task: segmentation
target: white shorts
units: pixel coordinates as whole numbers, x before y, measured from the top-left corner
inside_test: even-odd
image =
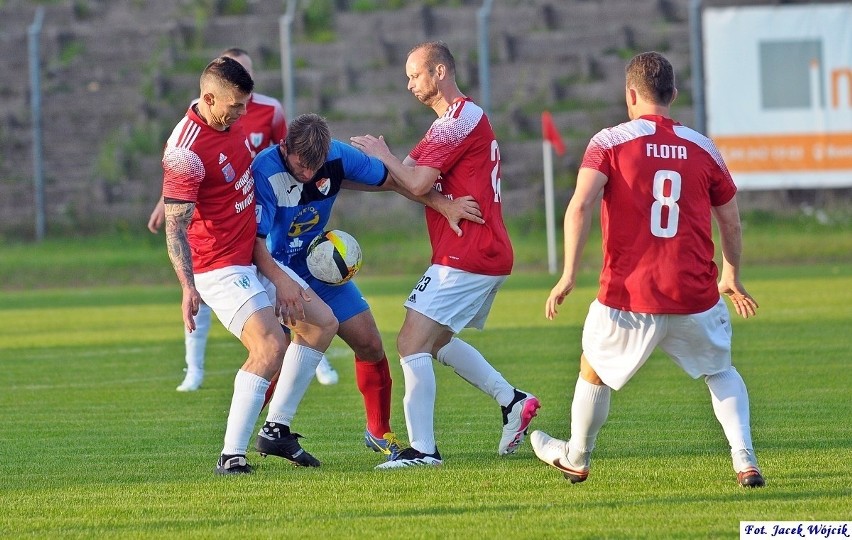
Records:
[[[213,311],[225,327],[238,338],[240,338],[244,325],[253,313],[266,307],[273,307],[275,300],[275,288],[267,278],[259,273],[254,265],[246,266],[231,266],[194,275],[196,287],[203,300]],[[290,276],[306,289],[308,285],[291,270],[279,264]]]
[[[492,276],[471,273],[446,266],[433,264],[427,270],[417,283],[404,305],[406,308],[414,310],[439,323],[448,327],[456,334],[466,327],[479,329],[483,328],[497,292],[508,276]]]
[[[274,285],[265,275],[258,273],[259,280],[264,287],[272,305],[274,306],[276,298],[276,289]],[[275,261],[280,269],[284,271],[287,275],[300,285],[303,290],[309,289],[309,285],[293,270],[276,260]]]
[[[707,311],[698,314],[678,315],[645,314],[619,310],[602,305],[598,300],[592,301],[584,326],[582,340],[583,353],[591,366],[606,385],[616,390],[622,388],[645,362],[658,345],[664,352],[692,378],[718,373],[731,367],[731,340],[732,332],[729,313],[724,301],[720,298],[719,302]]]

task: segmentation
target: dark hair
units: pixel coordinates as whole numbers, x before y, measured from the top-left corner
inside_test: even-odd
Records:
[[[254,82],[246,69],[237,61],[232,58],[220,56],[210,62],[204,70],[201,76],[202,85],[205,79],[214,78],[219,82],[237,89],[244,94],[248,94],[252,93],[254,86]]]
[[[427,53],[426,58],[426,67],[431,73],[438,64],[443,64],[446,68],[449,75],[454,77],[456,70],[455,61],[453,56],[445,42],[441,41],[427,41],[416,45],[407,53],[410,55],[418,50],[425,49]]]
[[[309,169],[319,169],[326,162],[331,144],[331,134],[326,119],[314,113],[307,113],[298,116],[289,124],[285,141],[288,153],[297,154],[303,166]]]
[[[625,69],[627,86],[634,86],[642,97],[649,100],[658,105],[670,106],[675,94],[675,77],[671,63],[660,53],[654,51],[641,53],[632,58]]]

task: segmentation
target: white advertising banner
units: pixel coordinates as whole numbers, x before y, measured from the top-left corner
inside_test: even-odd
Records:
[[[738,186],[742,189],[829,188],[852,186],[852,3],[841,3],[704,9],[703,22],[706,108],[708,133],[717,144]]]

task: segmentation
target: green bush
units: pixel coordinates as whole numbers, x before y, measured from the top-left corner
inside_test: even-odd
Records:
[[[321,43],[326,43],[333,42],[336,37],[334,30],[334,18],[335,6],[333,0],[312,0],[305,8],[303,14],[306,35],[310,41]]]

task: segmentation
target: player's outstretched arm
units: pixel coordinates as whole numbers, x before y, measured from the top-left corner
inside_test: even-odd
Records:
[[[563,271],[561,277],[551,291],[545,306],[545,317],[552,320],[558,312],[557,306],[561,305],[567,296],[575,286],[583,249],[587,241],[595,205],[601,191],[608,180],[605,175],[596,170],[588,168],[581,168],[578,174],[576,188],[565,212],[563,227],[564,237],[564,252]]]
[[[380,159],[401,185],[410,192],[416,195],[426,195],[432,188],[441,171],[433,168],[417,166],[415,162],[408,156],[402,162],[392,154],[382,136],[377,137],[369,135],[351,137],[350,141],[354,147],[369,155]]]
[[[370,185],[352,181],[347,179],[342,180],[341,184],[341,188],[350,190],[366,192],[380,192],[397,191],[395,184],[391,180],[392,176],[388,175],[387,180],[380,185]]]
[[[385,182],[379,186],[366,185],[344,179],[340,187],[347,189],[372,192],[383,191],[394,191],[413,201],[429,206],[443,215],[448,221],[450,227],[459,237],[463,234],[460,224],[462,220],[466,220],[481,224],[485,222],[478,204],[472,196],[465,196],[451,200],[432,189],[424,195],[418,196],[413,194],[397,181],[393,174],[388,174]]]
[[[187,230],[195,208],[195,203],[176,201],[164,205],[164,214],[167,250],[170,259],[182,288],[182,314],[186,329],[190,332],[194,331],[196,327],[194,318],[198,311],[201,301],[200,296],[195,287],[191,255],[187,234]]]
[[[741,224],[736,197],[727,203],[717,207],[713,207],[712,211],[719,227],[722,256],[723,263],[718,286],[719,293],[725,295],[730,299],[737,314],[745,318],[755,316],[758,305],[756,301],[745,289],[740,281],[739,271],[742,248]]]

